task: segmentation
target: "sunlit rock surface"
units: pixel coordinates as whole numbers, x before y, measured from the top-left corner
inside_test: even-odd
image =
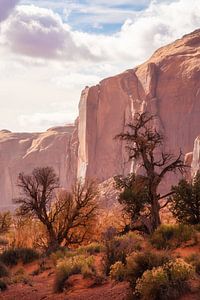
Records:
[[[68,150],[70,146],[70,139],[74,130],[73,124],[68,126],[58,127],[52,128],[43,133],[15,133],[5,130],[0,131],[0,190],[1,192],[0,209],[5,209],[13,207],[12,199],[18,195],[18,191],[16,185],[19,172],[30,174],[35,167],[52,166],[60,177],[61,185],[63,187],[67,186],[67,175],[69,172],[68,168],[70,164],[70,159],[68,155],[69,151]]]

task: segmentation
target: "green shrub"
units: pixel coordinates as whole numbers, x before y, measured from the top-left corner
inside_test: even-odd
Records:
[[[116,281],[119,281],[120,282],[124,280],[125,279],[126,269],[123,263],[119,261],[117,262],[113,265],[111,267],[110,274],[110,278]]]
[[[151,269],[153,270],[148,270],[143,273],[142,277],[137,280],[135,290],[142,300],[167,300],[178,299],[188,289],[188,285],[187,281],[193,276],[194,270],[192,266],[185,262],[181,259],[177,259],[173,262],[169,262],[162,266]]]
[[[0,278],[5,277],[9,275],[9,272],[6,266],[1,262],[0,263]]]
[[[76,274],[81,274],[86,277],[95,273],[94,263],[94,259],[92,256],[88,257],[87,257],[83,255],[73,257],[69,258],[65,258],[59,262],[58,262],[55,280],[54,285],[54,291],[57,292],[62,292],[65,286],[65,283],[70,276]]]
[[[18,252],[16,249],[10,249],[5,251],[0,255],[0,259],[4,264],[10,266],[8,265],[12,266],[17,264],[19,259]]]
[[[200,275],[200,254],[195,253],[193,254],[192,254],[188,257],[186,259],[187,262],[194,266],[196,273]]]
[[[154,267],[158,267],[161,266],[166,263],[171,259],[169,255],[164,252],[162,253],[154,253],[149,251],[145,251],[145,252],[138,253],[134,253],[127,257],[126,274],[126,279],[130,282],[131,286],[135,286],[137,279],[141,277],[146,270],[150,270],[154,268]]]
[[[124,265],[126,262],[126,257],[134,251],[137,251],[141,249],[141,242],[142,238],[137,234],[132,232],[130,232],[126,234],[121,236],[113,235],[115,236],[107,236],[107,239],[104,240],[104,266],[106,275],[109,275],[111,266],[116,263],[114,262],[121,261]]]
[[[188,225],[181,224],[175,225],[165,225],[163,224],[153,233],[150,240],[153,246],[157,248],[158,249],[166,249],[175,248],[181,245],[181,243],[186,242],[192,239],[193,238],[195,233],[193,227]]]
[[[15,249],[10,249],[3,252],[0,256],[0,261],[1,261],[6,265],[11,266],[15,265],[20,261],[22,261],[23,264],[26,264],[31,262],[39,258],[39,257],[38,253],[34,250],[29,248],[17,248]]]
[[[99,243],[95,242],[89,244],[88,245],[79,247],[76,252],[79,254],[83,254],[87,253],[91,255],[93,255],[97,253],[99,253],[103,251],[103,245]]]
[[[0,291],[4,291],[8,288],[7,287],[6,281],[5,283],[3,280],[0,280]]]
[[[18,251],[19,258],[22,262],[23,264],[27,264],[32,262],[38,259],[39,258],[39,254],[34,250],[30,248],[19,248]]]
[[[56,265],[59,260],[63,259],[67,256],[68,250],[66,249],[61,249],[59,250],[58,250],[54,252],[50,255],[50,259],[52,260],[54,265]]]

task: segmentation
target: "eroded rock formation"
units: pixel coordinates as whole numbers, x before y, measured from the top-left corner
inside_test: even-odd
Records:
[[[35,166],[52,165],[60,177],[62,186],[70,186],[75,177],[97,178],[101,182],[108,179],[117,174],[124,174],[137,169],[137,162],[130,164],[127,160],[127,156],[123,143],[113,138],[118,134],[126,130],[126,124],[133,120],[135,113],[147,111],[157,115],[153,126],[166,137],[164,147],[166,151],[177,155],[181,149],[184,155],[192,151],[194,141],[200,132],[200,29],[156,51],[152,57],[145,63],[116,76],[105,79],[95,86],[85,89],[82,93],[79,108],[79,116],[74,126],[55,128],[41,134],[35,133],[14,134],[7,131],[0,131],[0,159],[1,173],[0,177],[1,205],[10,205],[12,198],[16,196],[16,179],[19,172],[30,172]],[[200,165],[200,139],[198,138],[195,143],[196,151],[193,155],[193,169]],[[170,177],[166,179],[168,185],[176,183],[176,177]],[[191,155],[187,159],[192,160]]]
[[[13,206],[12,199],[18,195],[18,191],[16,185],[19,172],[30,173],[35,167],[44,166],[52,166],[60,177],[61,185],[65,187],[68,183],[67,178],[67,174],[69,174],[70,169],[69,165],[71,160],[68,156],[69,151],[68,150],[72,143],[71,138],[75,126],[69,126],[52,128],[43,133],[15,133],[5,130],[0,131],[0,189],[1,193],[0,208],[3,209],[11,208]],[[73,170],[71,170],[71,177],[74,178]]]
[[[135,113],[139,112],[148,111],[157,115],[154,126],[165,135],[165,150],[177,155],[180,149],[185,154],[192,151],[194,140],[200,131],[200,31],[198,30],[167,46],[156,51],[150,60],[134,69],[129,70],[119,75],[103,80],[96,86],[89,88],[83,91],[80,103],[79,128],[78,126],[79,138],[78,176],[95,177],[102,181],[116,174],[120,174],[127,173],[133,167],[128,164],[122,143],[113,139],[117,134],[125,130],[125,126],[129,121],[133,119]],[[174,183],[175,178],[167,178],[169,184]]]

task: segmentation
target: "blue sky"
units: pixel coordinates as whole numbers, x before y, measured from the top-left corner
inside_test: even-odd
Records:
[[[0,91],[0,129],[9,129],[13,131],[42,131],[52,126],[73,122],[78,114],[78,104],[83,87],[94,85],[104,78],[134,67],[148,59],[156,49],[167,44],[200,27],[200,9],[199,0],[111,0],[53,0],[0,0],[0,80],[1,84]]]
[[[20,2],[23,4],[33,4],[42,7],[51,8],[62,16],[63,20],[68,22],[74,30],[79,30],[89,32],[98,33],[111,34],[118,31],[126,19],[134,17],[134,13],[140,11],[144,10],[149,4],[151,0],[135,0],[125,0],[107,1],[103,0],[98,1],[80,0],[71,0],[61,1],[45,0],[41,1],[37,0],[24,0]]]

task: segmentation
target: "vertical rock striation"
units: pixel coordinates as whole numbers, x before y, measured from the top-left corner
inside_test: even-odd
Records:
[[[96,86],[87,89],[83,92],[80,103],[79,125],[78,129],[79,139],[78,176],[89,177],[95,177],[102,181],[116,174],[123,174],[128,172],[137,165],[130,166],[127,162],[127,157],[121,142],[114,140],[115,135],[126,130],[125,125],[131,121],[136,113],[147,111],[157,116],[154,126],[157,130],[164,134],[166,138],[164,146],[165,150],[176,155],[182,150],[183,154],[190,152],[192,150],[195,137],[199,134],[200,130],[200,31],[198,30],[167,46],[156,51],[150,60],[134,69],[129,70],[119,75],[103,80]],[[174,183],[175,177],[167,178],[168,184]]]

